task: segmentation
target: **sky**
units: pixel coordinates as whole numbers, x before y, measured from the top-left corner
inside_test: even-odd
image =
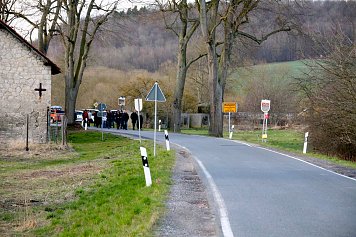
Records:
[[[130,8],[134,8],[136,6],[139,8],[146,6],[153,2],[153,0],[146,0],[142,1],[134,0],[120,0],[118,5],[117,7],[117,11],[125,11]],[[15,30],[27,40],[31,40],[29,35],[29,31],[33,28],[32,27],[29,23],[24,20],[17,20],[13,22],[12,21],[11,26],[15,28]],[[32,34],[32,40],[34,40],[37,38],[37,34],[35,30]],[[30,0],[30,2],[36,3],[37,1]]]

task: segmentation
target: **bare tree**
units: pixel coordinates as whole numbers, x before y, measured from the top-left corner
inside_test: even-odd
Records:
[[[164,16],[166,28],[170,30],[175,34],[178,39],[177,60],[177,64],[176,83],[174,91],[174,96],[172,108],[173,110],[173,116],[170,125],[171,128],[173,128],[174,132],[180,132],[181,126],[181,121],[182,103],[185,85],[187,74],[188,69],[192,63],[199,59],[201,56],[191,60],[187,60],[187,50],[188,44],[191,38],[199,25],[199,21],[197,17],[191,12],[194,10],[194,6],[187,3],[187,0],[168,0],[168,1],[161,3],[157,1],[161,11],[164,13],[169,13],[168,17]]]
[[[78,92],[81,84],[89,53],[93,40],[101,25],[106,22],[110,15],[115,11],[118,2],[104,4],[102,1],[98,2],[94,0],[85,1],[79,1],[63,0],[63,7],[64,11],[60,18],[61,24],[61,29],[60,29],[62,41],[65,49],[64,69],[65,73],[65,109],[69,124],[74,124],[74,113]]]
[[[205,0],[200,0],[200,21],[204,42],[206,46],[208,57],[209,85],[211,93],[210,96],[210,121],[209,134],[215,136],[221,137],[223,134],[223,122],[222,105],[228,72],[230,65],[233,46],[237,37],[245,37],[259,44],[266,40],[271,36],[282,31],[290,31],[291,29],[286,20],[282,18],[277,12],[278,24],[277,28],[263,35],[257,36],[256,34],[245,32],[241,29],[245,25],[250,24],[250,14],[261,4],[262,0],[236,0],[228,1],[212,0],[207,4]],[[221,42],[218,41],[217,34],[217,30],[221,24],[223,35]],[[222,46],[220,50],[216,49],[218,45]]]
[[[29,33],[31,40],[34,34],[38,34],[36,35],[36,39],[38,43],[38,48],[42,53],[46,55],[48,51],[49,45],[54,35],[58,33],[58,19],[61,12],[62,2],[61,0],[41,0],[35,3],[31,2],[22,2],[16,7],[14,6],[16,1],[14,0],[0,0],[1,1],[6,1],[11,5],[8,5],[7,14],[8,14],[7,18],[12,20],[17,19],[21,19],[25,21],[32,26],[32,27]]]
[[[17,1],[18,0],[0,0],[0,20],[8,24],[12,22],[14,20],[14,16],[10,13],[14,11],[15,5]]]

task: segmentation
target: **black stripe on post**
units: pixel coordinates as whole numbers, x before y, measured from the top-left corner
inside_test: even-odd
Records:
[[[142,158],[142,162],[144,167],[149,167],[148,161],[147,157],[143,156],[141,156]]]

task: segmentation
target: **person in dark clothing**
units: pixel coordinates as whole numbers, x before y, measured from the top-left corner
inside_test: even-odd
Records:
[[[124,110],[122,116],[122,129],[128,130],[127,129],[127,123],[129,119],[129,117],[128,113]]]
[[[122,121],[122,111],[118,111],[116,115],[116,117],[117,129],[123,128],[121,127]]]
[[[107,110],[107,115],[106,128],[110,129],[112,126],[112,120],[113,120],[111,111]]]
[[[97,116],[97,112],[95,112],[93,113],[94,117],[94,123],[97,128],[99,127],[99,117]]]
[[[134,112],[136,111],[132,112],[130,116],[132,123],[133,130],[135,130],[136,121],[137,123],[138,121],[138,116],[136,112]]]
[[[83,113],[83,120],[85,125],[86,123],[88,127],[90,127],[89,116],[88,112],[86,109]]]

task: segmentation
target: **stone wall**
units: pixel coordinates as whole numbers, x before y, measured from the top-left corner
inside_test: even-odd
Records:
[[[12,140],[21,141],[25,141],[26,137],[26,116],[29,115],[29,142],[40,143],[46,142],[47,120],[47,106],[50,106],[51,101],[51,66],[46,66],[39,55],[17,39],[7,31],[0,29],[0,142],[7,142]],[[38,88],[41,82],[43,88],[47,90],[42,93],[41,99],[38,92],[33,89]]]

